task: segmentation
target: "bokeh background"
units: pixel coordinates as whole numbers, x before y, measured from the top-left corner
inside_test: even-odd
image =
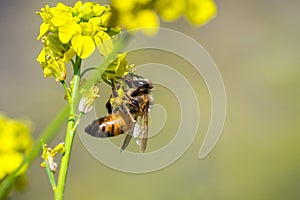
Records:
[[[65,199],[208,199],[300,199],[300,122],[300,91],[299,86],[300,66],[300,21],[300,2],[295,0],[281,1],[277,0],[269,1],[248,0],[238,1],[217,1],[218,16],[206,25],[200,28],[191,27],[183,18],[173,23],[161,23],[162,27],[172,28],[188,35],[204,46],[216,63],[224,80],[228,101],[226,122],[221,137],[213,151],[203,160],[198,160],[198,152],[208,125],[210,114],[209,97],[201,80],[191,80],[199,83],[199,93],[197,93],[202,114],[201,119],[201,126],[193,143],[183,156],[170,166],[155,172],[144,174],[133,174],[123,173],[109,168],[100,163],[89,154],[80,141],[79,137],[75,138],[65,194]],[[63,96],[63,89],[52,79],[43,78],[41,67],[35,60],[41,48],[41,44],[36,38],[41,20],[34,13],[46,4],[54,7],[57,1],[5,0],[0,3],[0,109],[10,117],[21,118],[29,118],[34,124],[33,138],[37,138],[39,134],[65,103]],[[41,161],[38,157],[28,170],[26,189],[21,192],[14,192],[10,195],[11,199],[52,199],[52,192],[44,169],[39,167]],[[51,145],[63,140],[63,131],[54,140]],[[76,1],[64,1],[65,4],[72,5]]]

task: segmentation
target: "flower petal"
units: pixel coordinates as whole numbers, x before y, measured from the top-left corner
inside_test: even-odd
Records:
[[[50,8],[50,12],[52,13],[53,17],[50,21],[52,22],[54,26],[61,26],[61,25],[66,23],[71,20],[72,20],[73,16],[72,15],[71,8],[61,3],[58,3],[56,7]]]
[[[37,61],[41,64],[46,62],[46,55],[45,48],[44,46],[37,58]]]
[[[59,27],[59,38],[61,42],[65,44],[69,42],[72,37],[76,34],[80,34],[82,32],[81,27],[80,25],[73,21],[68,21],[68,22],[64,24]]]
[[[89,36],[75,35],[71,40],[71,42],[72,46],[76,53],[80,58],[84,59],[91,55],[93,52],[95,48],[95,45],[93,41],[91,36]]]
[[[45,23],[42,23],[40,26],[40,32],[38,37],[37,38],[39,41],[41,38],[42,37],[48,32],[49,28],[50,25]]]
[[[95,41],[96,44],[100,53],[106,58],[113,49],[113,43],[111,38],[107,33],[103,31],[99,31],[94,37]]]

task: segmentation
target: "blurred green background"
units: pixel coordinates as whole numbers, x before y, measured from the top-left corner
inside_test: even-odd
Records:
[[[183,18],[173,23],[161,23],[162,27],[172,28],[188,35],[204,46],[216,63],[224,80],[228,101],[226,123],[219,141],[209,156],[202,160],[198,160],[198,154],[210,117],[209,97],[201,80],[191,80],[200,85],[193,86],[199,89],[200,106],[202,114],[200,128],[194,142],[181,158],[167,168],[147,174],[130,174],[119,172],[101,164],[89,154],[81,143],[79,137],[75,138],[66,188],[65,199],[193,199],[300,199],[300,111],[300,91],[299,87],[300,63],[300,11],[300,1],[257,1],[231,1],[216,1],[218,8],[218,16],[202,28],[192,28]],[[63,89],[52,79],[43,78],[41,67],[35,60],[41,48],[41,44],[36,38],[41,20],[34,13],[46,4],[53,6],[58,1],[6,0],[1,2],[0,11],[0,58],[1,62],[0,83],[0,111],[5,113],[10,117],[25,117],[31,119],[35,125],[33,135],[35,139],[65,103],[63,96]],[[27,174],[27,185],[24,191],[11,193],[11,199],[52,199],[52,192],[44,169],[40,168],[39,157],[31,166]],[[51,146],[64,139],[62,131],[51,144]],[[62,1],[71,6],[76,1]]]

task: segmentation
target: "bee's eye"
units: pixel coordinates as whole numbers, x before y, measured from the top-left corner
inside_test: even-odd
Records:
[[[139,104],[138,103],[135,99],[131,99],[131,102],[135,107],[139,108]]]

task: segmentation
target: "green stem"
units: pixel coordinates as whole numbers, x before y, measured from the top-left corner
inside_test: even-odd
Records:
[[[81,59],[77,57],[75,62],[73,66],[74,70],[73,82],[72,83],[73,85],[71,94],[71,98],[69,104],[70,108],[68,121],[65,139],[65,151],[62,157],[61,162],[56,191],[55,189],[54,194],[55,200],[62,200],[63,198],[64,191],[66,180],[67,173],[69,164],[72,146],[76,130],[75,126],[76,110],[78,99],[77,99],[81,77],[80,76],[80,71]]]
[[[83,118],[84,113],[82,112],[80,112],[78,116],[72,131],[76,131],[77,128],[80,123],[82,116]]]
[[[49,180],[53,191],[57,190],[56,189],[56,184],[54,174],[50,169],[49,163],[47,161],[45,162],[46,164],[46,170],[48,177]]]
[[[80,113],[76,121],[75,122],[76,114],[76,108],[78,101],[77,95],[79,90],[79,86],[81,78],[80,73],[81,59],[77,56],[75,63],[72,59],[73,69],[74,67],[73,85],[71,93],[71,98],[69,103],[70,109],[68,122],[65,141],[65,151],[63,156],[62,156],[58,179],[57,183],[57,187],[54,193],[55,200],[63,200],[64,191],[66,180],[67,173],[69,164],[72,146],[77,127],[84,113]],[[85,82],[82,87],[85,88],[90,88],[99,78],[108,65],[110,64],[111,60],[114,60],[117,52],[119,52],[120,48],[123,46],[123,42],[118,42],[115,46],[113,51],[110,54],[104,61],[97,69],[95,73],[93,73],[89,80]]]
[[[75,62],[71,60],[74,67],[74,78],[73,78],[76,83],[73,82],[73,88],[71,96],[73,103],[69,102],[69,106],[64,107],[56,117],[47,127],[41,134],[39,138],[35,142],[33,147],[29,154],[25,157],[23,161],[17,169],[12,173],[7,176],[0,184],[0,199],[3,199],[15,181],[18,176],[17,175],[19,171],[24,165],[29,164],[39,155],[41,147],[41,141],[48,143],[58,132],[61,128],[65,121],[68,112],[69,114],[69,118],[66,138],[65,141],[66,152],[62,158],[61,167],[59,174],[57,187],[54,192],[55,194],[55,199],[62,199],[64,190],[67,167],[69,163],[69,158],[73,140],[77,125],[75,123],[75,119],[74,100],[77,95],[79,85],[80,81],[80,69],[81,61],[78,57]],[[106,58],[102,64],[98,66],[96,71],[92,74],[88,81],[84,83],[83,88],[90,88],[99,78],[105,69],[110,63],[111,60],[115,59],[115,56],[125,44],[121,41],[118,41],[110,55]],[[129,39],[127,38],[125,42]],[[67,86],[63,84],[64,87]],[[75,100],[78,101],[78,99]]]

